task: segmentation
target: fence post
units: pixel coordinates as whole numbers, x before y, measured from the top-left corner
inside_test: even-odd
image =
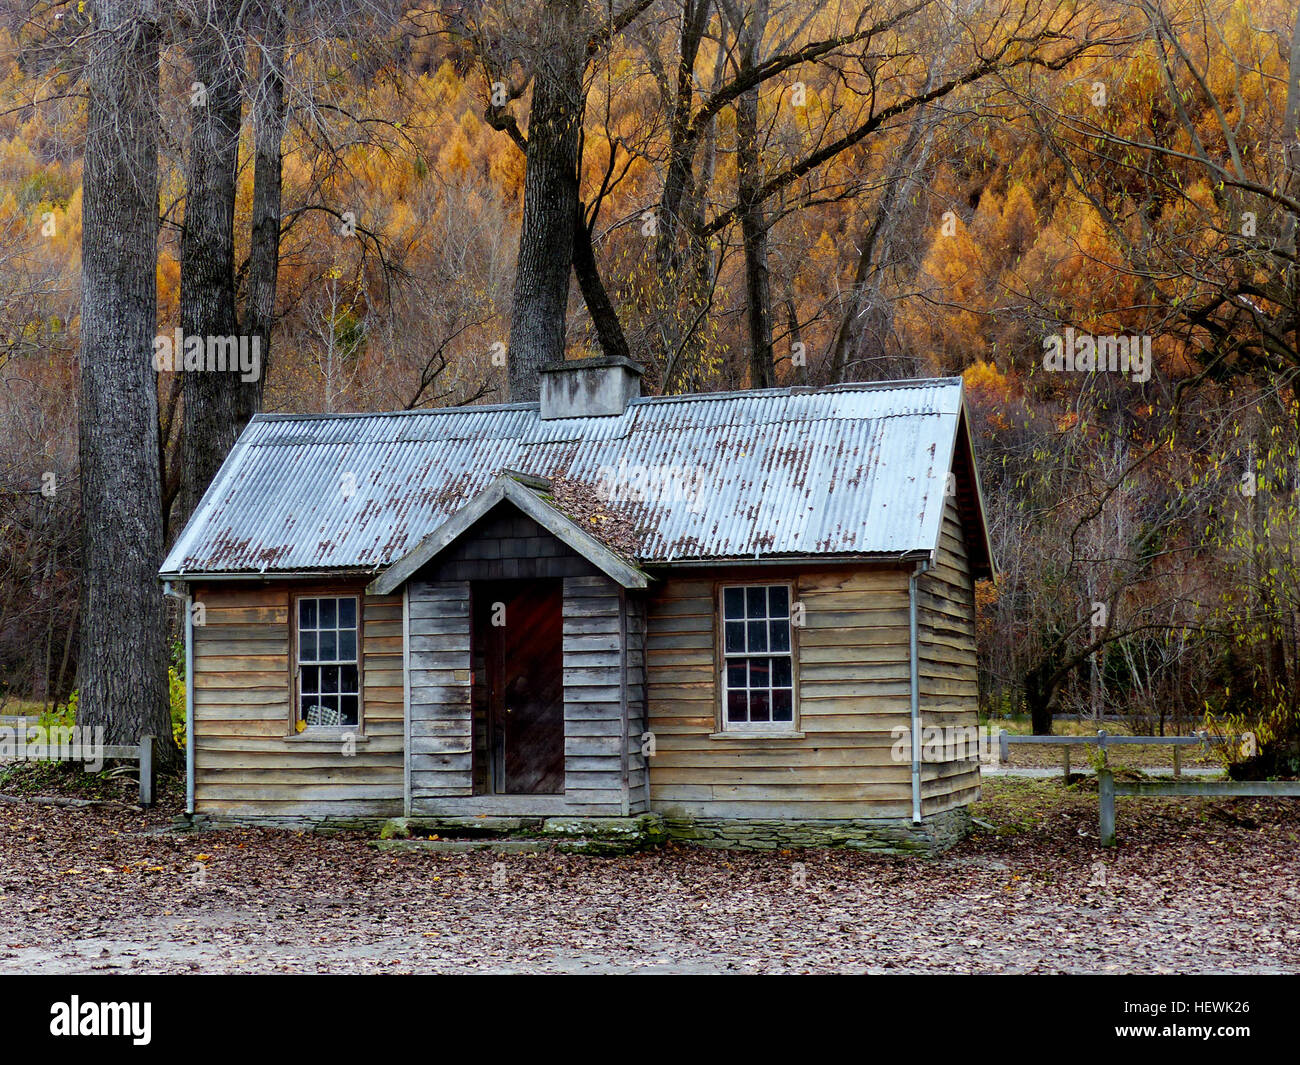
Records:
[[[1173,745],[1173,778],[1178,780],[1181,776],[1181,747],[1177,745]]]
[[[1099,833],[1101,845],[1105,847],[1112,847],[1116,845],[1115,824],[1115,797],[1113,773],[1108,769],[1103,768],[1098,771],[1097,775],[1099,791]]]
[[[153,738],[150,734],[141,737],[139,745],[139,799],[141,807],[151,807],[154,802]]]
[[[1071,766],[1070,745],[1063,745],[1063,757],[1064,783],[1068,785],[1071,772]]]
[[[1002,763],[1009,761],[1009,753],[1008,732],[1004,729],[999,729],[999,758]]]
[[[1099,749],[1102,755],[1102,764],[1108,766],[1108,754],[1106,746],[1107,733],[1105,729],[1099,729],[1097,734]]]

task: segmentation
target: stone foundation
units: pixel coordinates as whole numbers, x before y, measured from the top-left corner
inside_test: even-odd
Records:
[[[378,833],[383,841],[407,840],[414,836],[438,836],[448,843],[478,840],[535,841],[540,849],[597,855],[618,855],[654,847],[668,841],[713,848],[769,850],[799,848],[841,848],[893,854],[935,855],[958,843],[970,830],[970,816],[965,806],[926,817],[920,825],[908,819],[746,819],[688,815],[679,810],[628,817],[409,817],[395,818],[225,817],[200,814],[176,819],[173,830],[192,831],[238,827],[276,827],[301,831]]]
[[[961,840],[969,832],[970,816],[964,806],[928,816],[918,825],[907,819],[849,819],[821,820],[720,818],[688,815],[677,812],[663,814],[664,824],[670,839],[699,846],[728,849],[841,848],[895,854],[934,855],[946,850]]]

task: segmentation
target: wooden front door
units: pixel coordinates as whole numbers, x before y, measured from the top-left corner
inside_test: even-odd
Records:
[[[480,747],[486,753],[491,791],[500,794],[561,794],[564,790],[564,730],[561,584],[557,580],[475,584],[475,637],[483,642],[486,689],[486,743]]]

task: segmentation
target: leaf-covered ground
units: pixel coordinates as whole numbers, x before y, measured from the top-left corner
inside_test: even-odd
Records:
[[[522,972],[625,971],[726,972],[911,971],[976,972],[1300,971],[1300,803],[1277,800],[1119,800],[1120,848],[1106,853],[1096,843],[1096,791],[1045,781],[989,781],[975,815],[990,824],[938,860],[893,858],[838,851],[743,853],[676,848],[616,860],[564,855],[379,853],[360,836],[324,836],[258,829],[181,835],[167,831],[176,803],[144,814],[119,805],[70,808],[0,800],[0,972]]]

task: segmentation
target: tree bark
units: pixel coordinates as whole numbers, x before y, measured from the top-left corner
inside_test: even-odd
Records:
[[[86,551],[82,586],[79,725],[102,728],[108,744],[132,744],[145,733],[156,736],[159,763],[173,764],[179,754],[171,741],[163,596],[157,575],[162,549],[157,387],[152,361],[156,321],[156,241],[158,228],[159,36],[156,11],[147,0],[93,0],[94,30],[87,59],[88,106],[83,178],[83,272],[79,362],[80,378],[79,445]]]
[[[236,60],[239,50],[233,0],[215,0],[198,6],[187,49],[200,98],[191,98],[191,145],[185,167],[186,197],[181,243],[180,325],[185,337],[236,337],[239,331],[235,287],[234,220],[242,100],[240,72]],[[189,517],[246,423],[240,414],[247,405],[241,394],[248,388],[239,370],[208,367],[186,369],[183,376],[182,484],[177,528]]]
[[[768,255],[768,226],[764,204],[761,152],[758,140],[758,87],[741,93],[736,102],[738,201],[744,254],[750,357],[750,387],[755,389],[770,388],[776,384],[772,339],[772,313]],[[761,0],[751,8],[743,27],[739,27],[742,75],[756,67],[767,20],[767,0]]]
[[[690,199],[694,191],[693,161],[698,141],[689,135],[694,97],[694,69],[712,5],[711,0],[684,0],[680,34],[675,94],[669,128],[668,160],[658,215],[656,258],[660,269],[674,275],[680,267],[680,252],[677,245],[682,219],[683,204]]]
[[[1028,672],[1025,678],[1025,691],[1026,701],[1030,714],[1033,735],[1052,735],[1053,715],[1051,707],[1056,688],[1047,680],[1053,670],[1049,664],[1042,664]]]
[[[589,227],[585,219],[584,205],[579,201],[575,219],[573,254],[573,268],[583,296],[605,356],[631,358],[630,349],[616,310],[600,276]]]
[[[511,402],[530,402],[540,397],[540,367],[564,359],[567,303],[578,202],[578,155],[583,106],[582,76],[585,63],[585,42],[579,33],[580,0],[546,0],[541,18],[528,126],[523,206],[508,355],[508,387]]]
[[[244,312],[244,333],[259,339],[263,371],[254,385],[240,393],[247,406],[239,412],[245,422],[261,409],[264,386],[271,355],[271,335],[274,322],[282,216],[282,145],[286,119],[285,108],[284,71],[287,36],[287,20],[282,6],[273,2],[267,5],[257,88],[251,105],[254,145],[254,177],[250,245],[248,263],[248,284]]]

